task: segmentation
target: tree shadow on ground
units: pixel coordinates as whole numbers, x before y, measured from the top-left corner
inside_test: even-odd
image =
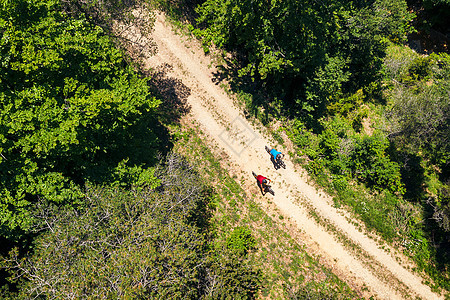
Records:
[[[148,71],[146,75],[151,76],[150,83],[151,90],[159,96],[159,98],[163,100],[159,108],[159,114],[161,121],[168,124],[173,123],[178,123],[182,116],[189,113],[190,107],[187,103],[187,98],[190,96],[191,92],[190,88],[183,84],[183,82],[179,79],[168,76],[168,73],[172,71],[173,67],[169,64],[165,63],[156,68],[152,72]]]
[[[408,46],[412,49],[421,54],[429,54],[433,52],[441,53],[439,52],[449,53],[450,37],[448,29],[450,26],[450,16],[449,3],[437,1],[430,6],[431,1],[426,1],[429,3],[424,3],[424,1],[410,0],[408,4],[409,8],[417,15],[412,24],[416,30],[408,35]]]
[[[158,0],[157,8],[163,11],[171,17],[177,20],[185,21],[190,24],[196,24],[196,18],[199,16],[195,10],[199,4],[201,4],[205,1],[199,0],[173,0],[169,1],[163,0]]]
[[[276,119],[285,118],[291,119],[294,118],[298,119],[305,123],[307,127],[312,129],[316,132],[321,132],[322,128],[318,118],[302,107],[302,103],[301,87],[304,83],[300,77],[293,77],[280,83],[276,83],[269,78],[265,82],[249,75],[243,75],[238,72],[248,63],[244,55],[236,52],[229,57],[223,57],[224,63],[218,66],[217,71],[213,73],[214,78],[212,80],[217,86],[226,81],[234,94],[238,95],[238,100],[244,107],[244,115],[247,117],[254,117],[258,119],[265,125]]]
[[[424,204],[424,222],[423,226],[427,236],[427,239],[430,243],[432,247],[432,251],[431,255],[434,259],[435,266],[438,271],[442,272],[444,278],[449,278],[448,271],[450,267],[450,233],[443,228],[439,226],[434,217],[435,211],[433,205]],[[445,286],[446,290],[450,290],[450,285],[448,280]]]
[[[425,170],[421,164],[423,159],[420,156],[402,151],[400,152],[396,152],[395,155],[396,160],[400,167],[401,178],[406,190],[404,197],[408,200],[412,202],[417,202],[421,200],[425,195]]]
[[[440,227],[434,215],[435,210],[430,197],[430,193],[427,189],[425,172],[426,174],[426,170],[422,165],[422,158],[415,154],[409,153],[405,151],[397,151],[392,155],[400,166],[401,177],[406,189],[404,197],[408,201],[419,204],[424,208],[423,229],[432,247],[430,254],[435,263],[435,267],[439,270],[445,272],[450,266],[450,234]],[[396,150],[390,149],[391,152]]]

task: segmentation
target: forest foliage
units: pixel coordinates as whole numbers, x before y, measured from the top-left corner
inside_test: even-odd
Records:
[[[86,189],[84,207],[80,209],[59,207],[49,208],[41,204],[38,213],[39,221],[36,228],[43,233],[36,237],[33,254],[21,259],[16,248],[4,262],[6,268],[12,271],[12,278],[16,279],[20,293],[12,295],[23,300],[32,297],[61,298],[159,298],[163,297],[199,299],[203,298],[216,299],[226,295],[234,299],[243,298],[253,298],[259,286],[258,272],[252,269],[245,253],[229,245],[239,243],[245,249],[250,242],[243,242],[237,235],[230,235],[227,243],[214,243],[208,228],[209,216],[212,212],[210,202],[213,195],[208,187],[202,184],[199,176],[182,157],[171,153],[155,170],[156,181],[154,187],[126,190],[116,187],[87,185]]]
[[[229,1],[208,0],[197,7],[197,28],[192,32],[203,40],[205,47],[212,46],[227,50],[235,55],[231,58],[224,58],[226,65],[222,67],[223,76],[227,76],[232,88],[246,106],[247,113],[255,116],[268,126],[273,120],[282,121],[286,132],[297,147],[296,155],[318,182],[336,196],[335,205],[348,205],[372,228],[416,258],[418,265],[432,276],[438,286],[450,289],[448,282],[450,262],[450,206],[449,189],[450,151],[448,147],[450,134],[449,57],[447,53],[418,54],[406,47],[407,35],[419,30],[423,36],[430,36],[445,25],[448,20],[444,12],[450,10],[448,1],[347,1]],[[282,143],[279,132],[273,134]],[[414,12],[420,13],[418,19]]]
[[[125,172],[130,176],[150,176],[143,171],[132,169],[152,162],[156,150],[161,146],[154,131],[156,120],[156,110],[160,102],[149,91],[146,79],[139,76],[124,60],[122,52],[114,46],[111,40],[101,29],[82,19],[71,19],[57,9],[57,2],[17,1],[3,5],[0,17],[2,23],[0,86],[0,152],[1,232],[3,236],[12,237],[27,231],[32,221],[33,204],[39,196],[53,203],[72,205],[78,203],[83,194],[80,188],[86,180],[94,182],[113,182],[118,174]]]
[[[415,16],[408,11],[406,3],[400,0],[394,1],[272,1],[268,3],[264,1],[227,1],[207,0],[198,9],[199,16],[197,20],[201,29],[197,30],[197,35],[201,36],[205,42],[234,51],[240,51],[244,56],[243,68],[238,71],[240,76],[247,74],[276,90],[276,96],[296,105],[296,109],[308,112],[315,111],[314,116],[319,116],[324,113],[327,105],[340,99],[343,95],[355,92],[360,88],[368,85],[378,77],[383,55],[386,48],[386,39],[404,41],[409,30],[409,21]]]
[[[220,298],[224,295],[234,298],[253,298],[260,287],[260,274],[248,260],[247,254],[255,245],[251,235],[232,235],[223,243],[215,241],[210,219],[214,208],[210,203],[213,192],[183,158],[170,153],[171,137],[165,124],[167,118],[160,109],[163,100],[156,97],[149,78],[138,72],[137,68],[117,45],[130,46],[114,37],[113,21],[137,22],[130,14],[137,1],[30,1],[1,1],[0,10],[0,226],[0,281],[2,297],[27,299],[31,297],[52,298],[119,297],[123,298],[160,297]],[[144,24],[146,30],[152,30],[150,24]]]
[[[162,119],[164,99],[159,99],[149,87],[149,79],[137,72],[122,50],[112,28],[115,19],[126,24],[137,23],[139,30],[150,31],[152,16],[141,19],[132,14],[136,4],[148,5],[148,1],[17,0],[0,2],[0,235],[5,244],[2,249],[2,266],[11,273],[3,292],[10,297],[42,296],[47,297],[106,295],[113,297],[161,297],[165,295],[189,295],[193,298],[253,298],[257,293],[261,278],[246,257],[257,246],[250,231],[244,227],[235,228],[223,242],[216,242],[210,220],[212,192],[182,158],[169,155],[162,163],[156,154],[170,152],[170,137]],[[297,154],[318,183],[333,187],[337,205],[349,205],[368,225],[388,240],[394,240],[442,287],[449,289],[450,243],[450,215],[449,160],[450,112],[449,89],[450,61],[447,53],[419,55],[403,47],[415,16],[403,0],[342,1],[338,0],[277,1],[194,1],[170,1],[167,5],[197,13],[195,33],[206,45],[225,49],[235,54],[223,71],[230,75],[231,87],[245,99],[247,109],[268,124],[275,117],[284,121],[286,131],[298,149]],[[427,0],[422,5],[430,12],[449,7],[448,1]],[[443,26],[445,15],[434,14],[431,26]],[[307,288],[298,295],[308,294]]]

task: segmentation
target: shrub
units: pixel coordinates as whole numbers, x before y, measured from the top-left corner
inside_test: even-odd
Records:
[[[421,80],[429,78],[432,74],[432,67],[433,61],[431,57],[429,56],[418,56],[417,58],[413,60],[409,68],[409,75],[415,80]]]
[[[343,192],[347,190],[348,188],[348,182],[346,178],[341,176],[339,176],[334,178],[332,183],[337,192]]]
[[[235,251],[239,254],[243,255],[247,254],[249,250],[254,249],[256,245],[256,241],[248,227],[236,227],[227,239],[226,242],[228,248]]]
[[[356,140],[355,148],[351,156],[351,166],[354,176],[361,181],[366,183],[370,186],[380,189],[386,189],[392,192],[403,194],[404,192],[404,187],[401,180],[400,168],[398,164],[390,160],[386,153],[389,142],[384,138],[373,136],[365,136]]]

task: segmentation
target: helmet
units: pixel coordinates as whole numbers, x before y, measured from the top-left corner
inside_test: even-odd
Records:
[[[267,179],[263,179],[262,182],[262,183],[267,184]]]

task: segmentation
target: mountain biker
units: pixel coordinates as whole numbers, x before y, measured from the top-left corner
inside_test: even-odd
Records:
[[[271,181],[270,179],[261,175],[257,175],[256,178],[258,182],[258,186],[259,186],[263,195],[265,195],[266,191],[266,189]]]
[[[273,161],[276,168],[277,170],[280,166],[282,158],[284,158],[284,154],[278,151],[274,148],[269,151],[268,151],[271,155],[271,160]]]
[[[278,151],[274,148],[269,151],[269,152],[272,156],[274,160],[275,161],[279,162],[284,156],[284,154]]]

